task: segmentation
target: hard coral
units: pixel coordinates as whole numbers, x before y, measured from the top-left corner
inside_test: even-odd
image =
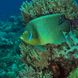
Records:
[[[50,57],[50,53],[45,50],[44,45],[43,48],[40,47],[39,45],[38,47],[33,47],[33,46],[27,44],[27,45],[23,43],[20,44],[21,52],[22,53],[22,59],[26,65],[27,64],[28,66],[31,66],[34,71],[32,73],[28,73],[29,77],[26,75],[26,70],[24,72],[21,72],[21,73],[25,73],[24,75],[23,75],[24,77],[32,78],[33,75],[33,78],[43,78],[44,76],[45,78],[53,78],[52,74],[53,75],[53,73],[51,71],[49,71],[48,66],[49,65],[48,60],[50,59],[49,57]],[[40,50],[39,47],[42,49]],[[44,50],[42,50],[44,48]],[[29,67],[28,67],[29,68]],[[29,70],[30,70],[30,69]],[[31,71],[30,72],[31,72]]]
[[[26,22],[28,22],[32,19],[36,18],[43,15],[56,13],[60,13],[64,14],[66,18],[71,20],[74,19],[78,18],[78,8],[75,2],[75,0],[33,0],[30,2],[26,2],[28,1],[23,2],[23,4],[22,4],[20,9],[24,18]]]
[[[21,44],[20,45],[20,46],[23,58],[24,62],[30,64],[33,68],[37,69],[36,68],[44,69],[46,67],[47,69],[48,65],[48,62],[50,54],[50,53],[45,51],[41,51],[38,49],[30,45],[27,45],[23,43]]]

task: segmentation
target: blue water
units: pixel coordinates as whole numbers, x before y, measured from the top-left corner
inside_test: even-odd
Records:
[[[74,0],[77,2],[78,4],[78,0]]]
[[[19,9],[23,1],[27,1],[25,0],[0,0],[0,20],[5,20],[9,18],[11,16],[15,15],[19,15],[20,14],[20,10]],[[78,0],[75,1],[78,3]],[[26,0],[29,1],[31,0]]]
[[[11,16],[13,15],[17,15],[20,14],[20,9],[19,11],[20,5],[21,5],[23,1],[26,1],[24,0],[0,0],[0,20],[5,20]]]

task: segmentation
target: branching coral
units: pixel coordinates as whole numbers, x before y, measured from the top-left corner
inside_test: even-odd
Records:
[[[63,57],[67,59],[71,58],[72,57],[76,58],[77,60],[78,58],[78,53],[77,55],[78,49],[78,38],[76,37],[76,33],[74,32],[70,32],[67,37],[65,34],[66,42],[63,43],[59,45],[52,45],[52,44],[48,46],[46,46],[46,48],[50,47],[52,55],[52,59],[59,58],[59,57]]]
[[[30,2],[25,1],[27,2],[23,2],[23,4],[22,4],[20,9],[25,20],[27,22],[34,18],[38,17],[43,15],[56,13],[60,13],[64,14],[66,18],[71,20],[74,19],[78,18],[78,8],[76,4],[75,5],[75,0],[33,0]]]
[[[20,46],[21,51],[22,55],[22,58],[25,64],[28,64],[26,65],[31,66],[34,71],[31,73],[31,71],[27,73],[26,72],[26,68],[23,73],[23,71],[20,71],[19,75],[21,75],[21,72],[23,76],[22,77],[22,78],[24,77],[33,78],[31,77],[36,78],[44,78],[42,77],[48,78],[52,78],[52,74],[53,75],[51,71],[48,69],[47,69],[49,64],[48,61],[50,58],[50,53],[45,50],[47,49],[43,46],[40,46],[36,47],[38,46],[34,47],[32,46],[27,44],[27,45],[23,43],[21,43]],[[30,70],[29,68],[28,70]]]
[[[48,51],[47,53],[45,49],[45,51],[41,51],[36,48],[35,48],[31,46],[26,45],[23,43],[21,44],[20,45],[20,46],[23,58],[24,62],[29,63],[31,65],[33,66],[31,67],[38,68],[42,69],[46,67],[47,69],[48,63],[48,62],[50,54]]]
[[[23,70],[19,71],[19,78],[53,78],[52,74],[53,73],[47,70],[44,74],[42,71],[36,71],[30,66],[26,66]],[[18,77],[17,76],[17,78],[18,78]]]

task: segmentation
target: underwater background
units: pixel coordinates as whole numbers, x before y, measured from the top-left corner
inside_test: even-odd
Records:
[[[9,18],[11,16],[15,16],[20,14],[20,9],[19,11],[20,5],[21,5],[23,1],[26,1],[24,0],[0,0],[0,20],[4,20]],[[26,0],[29,1],[31,0]]]
[[[0,0],[0,78],[78,78],[78,0]],[[66,41],[63,43],[60,42],[64,39],[61,38],[64,37]],[[58,20],[59,20],[59,24],[58,25]],[[60,21],[58,18],[60,17]],[[57,32],[58,33],[60,34],[57,35]],[[57,39],[56,34],[58,37]],[[62,33],[59,32],[62,31]],[[56,43],[61,43],[59,44]],[[52,5],[51,3],[52,1]],[[63,33],[63,37],[62,35]]]

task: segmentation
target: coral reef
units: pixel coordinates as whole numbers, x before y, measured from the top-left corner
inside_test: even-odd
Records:
[[[24,18],[26,22],[28,22],[32,19],[36,18],[43,15],[50,14],[60,13],[64,14],[66,18],[70,20],[78,18],[78,10],[77,5],[75,1],[76,0],[33,0],[30,2],[26,2],[28,1],[23,2],[23,4],[22,4],[20,9]]]
[[[20,38],[19,38],[22,33],[23,33],[25,26],[25,24],[21,16],[16,16],[18,17],[12,16],[5,22],[1,21],[0,22],[0,78],[42,78],[43,74],[42,71],[38,71],[36,72],[31,65],[29,67],[28,63],[23,63],[21,57],[22,56],[20,50],[19,45],[21,42]],[[51,78],[52,74],[51,72],[47,71],[46,70],[44,77]],[[34,55],[36,53],[33,53],[33,57]],[[33,50],[32,48],[31,52]],[[44,67],[44,64],[43,66],[41,67]],[[29,48],[30,50],[30,47]],[[46,63],[45,65],[46,66]]]
[[[49,78],[67,78],[67,77],[71,71],[77,67],[78,63],[78,52],[77,54],[78,50],[78,39],[75,32],[73,32],[75,31],[71,32],[67,35],[69,36],[65,35],[66,39],[66,42],[63,43],[58,45],[50,44],[42,45],[36,46],[38,45],[34,46],[29,44],[27,44],[23,42],[20,44],[21,51],[22,55],[22,60],[23,58],[24,63],[30,66],[32,66],[32,67],[36,72],[41,71],[42,73],[46,73],[46,70],[48,74],[48,71],[52,73],[51,77]],[[40,76],[39,78],[41,78]],[[44,74],[43,75],[44,77]]]
[[[32,68],[33,69],[33,73],[30,72],[30,75],[29,72],[27,77],[26,72],[26,68],[23,72],[18,73],[20,74],[22,73],[22,78],[24,77],[33,78],[31,77],[36,78],[34,77],[39,78],[72,78],[70,77],[76,78],[77,71],[74,71],[75,72],[72,77],[72,73],[74,69],[77,68],[78,64],[78,30],[78,6],[75,1],[76,0],[33,0],[29,2],[27,2],[27,1],[22,4],[20,9],[24,19],[25,23],[27,23],[25,30],[25,31],[21,37],[22,42],[21,40],[20,48],[22,60],[24,63],[26,65]],[[48,17],[51,15],[55,16],[57,15],[60,14],[64,16],[60,18],[62,19],[59,21],[62,26],[62,27],[61,27],[58,22],[58,25],[56,25],[57,23],[56,19],[54,17],[51,19],[50,17],[50,21],[48,18],[47,19],[45,17]],[[49,43],[53,41],[50,41],[51,37],[53,39],[54,37],[54,41],[56,42],[62,41],[61,39],[61,35],[58,36],[55,34],[59,33],[57,34],[61,33],[58,31],[61,31],[63,38],[64,36],[65,41],[59,44]],[[45,40],[45,44],[37,44],[41,42],[39,41],[43,41],[40,43],[44,43]],[[46,32],[39,31],[39,29],[41,30],[41,29],[45,31]],[[56,22],[52,22],[53,19]],[[65,30],[64,32],[63,28],[64,26]],[[49,31],[47,31],[43,29],[47,29]],[[54,36],[55,38],[56,36],[57,40],[55,40]],[[53,32],[55,31],[56,28],[57,32]],[[50,33],[54,33],[54,35],[53,35]],[[47,25],[49,27],[46,27],[46,25]],[[48,33],[50,34],[47,34],[47,36],[46,33]],[[43,18],[44,18],[45,18],[44,21]],[[64,22],[67,21],[67,23]],[[47,37],[44,37],[45,35]],[[50,39],[48,38],[49,36],[50,38]],[[45,75],[49,74],[48,75],[48,76]],[[61,24],[63,23],[64,25]],[[49,25],[46,24],[51,24]],[[28,41],[29,38],[29,43]],[[66,27],[67,25],[67,29]],[[40,26],[41,28],[39,28]],[[51,28],[52,26],[53,28]],[[62,30],[60,29],[62,28]],[[68,32],[67,30],[68,28]],[[31,70],[30,68],[29,70]],[[58,19],[58,16],[57,17]],[[53,30],[54,28],[54,31]],[[32,40],[33,39],[35,40]],[[46,19],[46,21],[45,20]]]
[[[75,0],[33,0],[29,2],[27,2],[27,1],[22,4],[21,9],[20,7],[24,20],[23,20],[21,16],[16,16],[18,17],[12,16],[5,22],[1,21],[0,22],[0,78],[77,78],[78,68],[78,18],[78,10],[77,6],[74,1]],[[62,32],[64,37],[66,41],[62,43],[57,45],[58,44],[53,44],[37,45],[32,45],[25,42],[19,38],[25,30],[26,31],[27,22],[31,22],[30,20],[34,19],[41,16],[46,16],[52,14],[59,14],[57,13],[62,14],[66,17],[65,18],[61,18],[62,20],[60,23],[68,20],[70,22],[72,29],[71,27],[71,31]],[[26,33],[24,33],[25,34],[24,37],[26,37]],[[43,40],[45,39],[42,36]],[[24,21],[25,19],[25,23]],[[31,37],[30,38],[31,40]]]
[[[52,73],[47,70],[45,73],[42,73],[42,71],[36,71],[30,66],[31,67],[26,66],[24,69],[19,72],[19,77],[22,78],[44,78],[42,77],[47,78],[53,78],[52,75]],[[43,76],[43,74],[44,74],[44,75]]]
[[[44,51],[38,51],[38,48],[35,48],[32,46],[25,45],[23,42],[21,45],[20,43],[20,46],[23,58],[25,63],[27,63],[32,64],[30,65],[34,67],[32,68],[36,68],[35,69],[39,67],[41,69],[43,69],[45,66],[47,69],[48,64],[48,60],[49,60],[50,53],[47,52],[43,50]]]
[[[20,52],[19,47],[20,41],[19,37],[22,33],[24,29],[23,19],[22,21],[21,16],[16,16],[18,17],[12,16],[5,22],[1,21],[0,22],[0,78],[16,78],[18,75],[18,71],[19,71],[24,67],[24,63],[23,65],[22,61],[20,61]]]

